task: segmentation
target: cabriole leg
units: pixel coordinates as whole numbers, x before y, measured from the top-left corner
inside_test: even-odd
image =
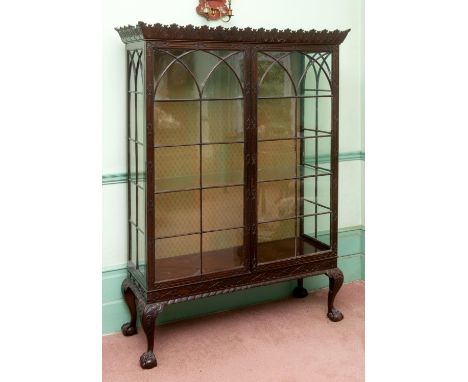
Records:
[[[130,321],[122,325],[121,329],[124,336],[131,336],[137,333],[136,323],[137,317],[137,313],[135,296],[132,290],[130,289],[129,284],[130,283],[128,279],[125,279],[122,284],[122,293],[130,312],[131,317]]]
[[[339,268],[335,268],[326,272],[326,274],[329,278],[329,283],[328,306],[328,312],[327,316],[331,321],[336,322],[343,320],[343,314],[339,310],[334,307],[334,301],[337,294],[343,283],[344,279],[343,274]]]
[[[154,332],[155,322],[158,314],[162,311],[164,304],[158,303],[145,305],[143,310],[141,319],[142,327],[146,335],[147,341],[147,351],[141,355],[140,360],[140,366],[144,369],[150,369],[157,366],[157,361],[155,356],[153,352],[154,342]]]
[[[294,289],[293,292],[293,296],[297,298],[306,298],[304,297],[308,296],[308,292],[303,286],[303,278],[299,278],[301,279],[297,279],[297,285]]]

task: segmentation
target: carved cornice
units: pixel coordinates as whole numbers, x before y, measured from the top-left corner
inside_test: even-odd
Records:
[[[115,28],[124,43],[143,40],[166,40],[189,41],[212,41],[235,42],[276,43],[312,44],[323,45],[337,45],[343,42],[350,30],[350,29],[342,31],[338,30],[331,31],[325,30],[318,31],[314,29],[307,31],[301,29],[297,30],[292,30],[288,29],[282,30],[275,29],[267,30],[263,28],[255,29],[248,27],[244,29],[240,29],[236,27],[226,28],[219,26],[215,28],[206,26],[197,27],[192,25],[180,26],[176,24],[164,25],[158,23],[152,25],[140,22],[135,26],[126,26],[119,28]]]
[[[138,26],[134,27],[134,26],[130,25],[118,28],[114,28],[119,34],[121,38],[121,40],[125,43],[129,43],[135,41],[139,41],[144,39],[144,37],[141,30]]]

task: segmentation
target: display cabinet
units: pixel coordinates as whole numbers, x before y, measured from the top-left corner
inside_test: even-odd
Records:
[[[123,283],[122,290],[132,319],[121,327],[125,336],[137,333],[137,312],[141,311],[141,322],[149,346],[140,359],[141,368],[157,366],[153,350],[155,319],[166,305],[297,278],[297,286],[293,291],[294,297],[306,297],[303,277],[325,273],[329,278],[328,319],[339,322],[344,316],[334,307],[334,299],[343,282],[343,273],[337,268],[339,47],[349,31],[292,31],[210,28],[206,27],[149,25],[141,22],[136,25],[116,29],[126,46],[128,203],[128,276]]]

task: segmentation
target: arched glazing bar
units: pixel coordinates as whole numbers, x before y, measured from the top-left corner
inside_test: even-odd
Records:
[[[307,73],[311,65],[314,69],[316,84],[316,89],[318,90],[320,76],[322,71],[323,72],[328,82],[329,86],[329,90],[332,91],[331,80],[329,74],[327,74],[331,72],[327,60],[330,55],[330,52],[324,55],[320,52],[314,53],[313,56],[305,52],[301,52],[299,53],[308,58],[309,62],[306,69],[302,75],[298,83],[298,87],[300,87],[301,83],[305,80]],[[318,55],[322,58],[321,63],[314,57]],[[318,70],[317,72],[315,64],[319,65],[318,66]],[[324,70],[324,66],[326,66],[327,71]]]
[[[203,52],[211,55],[219,59],[218,63],[215,64],[215,65],[210,71],[205,79],[202,84],[202,98],[203,96],[203,92],[208,81],[211,76],[220,65],[224,63],[231,71],[234,75],[240,87],[243,96],[244,94],[244,88],[241,80],[236,72],[233,68],[227,61],[228,60],[238,54],[242,52],[240,51],[236,51],[229,54],[225,57],[222,57],[216,54],[211,51],[203,51]]]
[[[263,51],[259,53],[270,58],[274,61],[269,67],[267,71],[264,74],[258,84],[259,89],[261,89],[261,87],[266,75],[271,68],[275,62],[284,70],[292,84],[294,92],[294,96],[297,96],[297,88],[295,83],[291,75],[284,65],[278,59],[264,51]],[[294,52],[289,52],[289,53],[281,57],[281,59],[288,56]]]
[[[199,85],[194,74],[187,65],[182,59],[184,57],[196,51],[197,50],[192,50],[185,52],[181,55],[177,56],[170,52],[166,50],[159,49],[155,52],[162,52],[162,53],[172,57],[173,61],[167,66],[161,74],[155,85],[154,92],[156,98],[157,91],[161,81],[171,66],[177,62],[183,66],[192,78],[195,85],[197,89],[199,98],[201,98],[201,90]]]
[[[319,66],[318,73],[315,69],[315,65],[312,64],[316,77],[316,86],[318,89],[319,79],[322,71],[326,78],[329,85],[329,90],[332,91],[331,79],[330,76],[331,70],[328,64],[327,59],[332,54],[328,53],[324,54],[320,52],[315,53],[311,57],[309,53],[303,52],[299,52],[303,55],[309,59],[308,68],[310,63],[315,63]],[[308,69],[307,70],[303,74],[300,79],[299,83],[305,79]],[[315,57],[316,55],[320,56],[322,62],[320,64]],[[324,70],[324,65],[327,70]]]
[[[142,92],[144,87],[143,81],[143,77],[142,73],[143,69],[143,61],[142,59],[143,51],[139,50],[141,51],[137,51],[137,55],[138,55],[136,67],[135,76],[135,90],[139,92]],[[138,81],[138,78],[140,78],[140,81]]]
[[[258,83],[259,89],[263,84],[264,80],[275,64],[278,64],[286,73],[294,88],[295,96],[299,96],[298,91],[301,87],[302,82],[304,81],[310,68],[310,67],[314,67],[315,77],[319,76],[323,72],[327,80],[331,90],[330,68],[326,59],[330,56],[330,53],[324,54],[320,52],[315,53],[311,56],[309,53],[296,51],[292,52],[288,52],[276,58],[270,54],[263,51],[259,53],[273,60],[271,63],[265,70]],[[292,55],[293,53],[297,53],[307,58],[308,63],[301,75],[296,83],[293,79],[291,74],[282,61]],[[316,78],[316,84],[318,87],[318,80]],[[321,60],[315,57],[318,55]],[[319,68],[317,73],[316,66]],[[324,65],[327,69],[325,72]]]
[[[276,60],[273,60],[270,65],[266,68],[259,82],[259,88],[263,83],[264,79],[271,69],[277,62]],[[291,55],[294,52],[287,52],[287,53],[277,58],[277,60],[281,60]],[[264,54],[264,52],[259,52],[262,54]]]
[[[236,71],[228,61],[230,59],[242,51],[236,51],[231,53],[224,57],[214,53],[213,51],[203,50],[192,50],[184,52],[180,55],[176,55],[167,50],[159,49],[157,51],[167,55],[173,58],[171,62],[164,68],[156,82],[154,92],[155,96],[162,80],[171,67],[176,63],[181,64],[187,71],[190,75],[197,88],[199,99],[202,99],[206,84],[212,75],[220,65],[225,64],[230,70],[235,77],[240,88],[242,95],[244,94],[244,86],[239,76]],[[182,59],[197,52],[202,52],[217,58],[219,60],[210,70],[208,74],[201,82],[197,81],[195,74]]]
[[[134,51],[128,51],[128,69],[127,74],[128,72],[128,79],[127,77],[128,83],[128,90],[131,91],[135,91],[135,79],[136,67],[134,59],[135,55],[137,55],[137,50],[132,50]]]

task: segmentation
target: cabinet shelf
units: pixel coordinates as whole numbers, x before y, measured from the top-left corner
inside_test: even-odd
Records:
[[[162,98],[154,100],[154,103],[175,102],[195,102],[216,101],[223,101],[238,100],[242,100],[245,98],[243,97],[232,97],[230,98],[181,98],[177,99],[177,98],[172,99],[166,98],[168,99],[162,99]]]
[[[243,267],[242,263],[243,249],[241,245],[220,250],[204,252],[202,256],[198,252],[180,256],[156,259],[156,279],[162,281],[168,281],[183,278],[198,276],[228,269],[239,269]],[[313,255],[327,251],[331,247],[317,241],[313,241],[305,237],[296,237],[257,244],[257,257],[261,259],[260,264],[268,263],[272,263],[297,257]],[[200,273],[200,267],[204,268]]]
[[[201,175],[202,184],[200,187],[200,175],[187,176],[170,178],[156,178],[155,194],[164,194],[170,192],[192,191],[197,190],[207,190],[215,188],[234,187],[243,186],[245,182],[238,182],[239,179],[243,179],[243,174],[241,170],[237,172],[225,173],[207,174]],[[207,183],[210,185],[203,185],[203,183]],[[194,184],[198,184],[195,187]]]
[[[296,220],[304,218],[317,216],[322,215],[327,215],[331,213],[330,209],[327,211],[313,213],[301,215],[296,215],[296,216],[280,218],[268,220],[259,220],[258,225],[265,224],[271,223],[288,221],[292,220]]]
[[[270,167],[258,170],[257,181],[259,183],[263,183],[287,180],[302,179],[321,176],[328,176],[332,175],[331,170],[321,167],[308,164],[294,166]]]
[[[286,141],[295,140],[304,140],[311,139],[324,138],[328,138],[332,136],[331,132],[320,131],[308,129],[303,129],[307,131],[307,132],[302,132],[298,135],[297,136],[285,137],[267,138],[263,138],[256,140],[259,142]],[[307,133],[308,131],[311,131],[315,132],[315,134],[311,134]]]
[[[244,141],[242,140],[237,140],[235,141],[229,141],[209,142],[194,143],[184,144],[164,145],[157,145],[153,146],[155,150],[156,149],[164,148],[185,147],[206,146],[213,145],[220,145],[220,144],[224,145],[233,144],[244,143]]]
[[[158,237],[156,234],[155,239],[156,240],[161,240],[179,237],[189,236],[196,235],[211,233],[213,233],[227,231],[238,229],[244,229],[244,226],[237,226],[239,227],[234,227],[224,228],[209,230],[205,230],[180,234],[167,236]],[[133,222],[131,224],[135,225]]]
[[[219,250],[204,252],[202,256],[198,253],[189,254],[175,257],[156,259],[155,276],[156,280],[161,281],[167,281],[216,272],[226,270],[238,269],[242,268],[243,246],[238,246]],[[201,266],[204,269],[200,271]]]
[[[329,250],[330,247],[318,241],[314,241],[303,236],[296,237],[266,242],[257,244],[257,256],[260,264],[267,263],[271,263],[296,257],[303,256],[309,256]]]

